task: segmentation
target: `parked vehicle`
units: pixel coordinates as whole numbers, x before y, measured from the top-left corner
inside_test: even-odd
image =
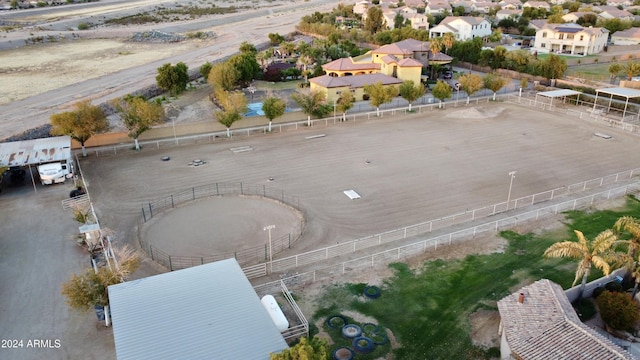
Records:
[[[38,166],[38,171],[42,185],[47,185],[57,183],[62,183],[68,178],[73,177],[73,168],[72,163],[68,162],[57,162],[53,163],[42,164]]]
[[[453,77],[453,72],[449,70],[448,70],[444,72],[443,77],[445,79],[452,79]]]

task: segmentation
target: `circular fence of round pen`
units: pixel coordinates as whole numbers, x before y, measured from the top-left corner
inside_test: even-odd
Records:
[[[209,185],[188,189],[149,203],[142,206],[137,232],[139,242],[141,246],[153,260],[172,270],[176,270],[230,258],[236,258],[240,265],[249,265],[261,263],[270,263],[274,256],[291,247],[299,238],[305,226],[305,216],[297,198],[286,195],[283,191],[262,186],[239,183],[217,183]]]

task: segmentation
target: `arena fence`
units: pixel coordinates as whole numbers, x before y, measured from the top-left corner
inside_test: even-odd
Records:
[[[146,204],[141,208],[141,215],[138,220],[136,232],[140,246],[153,260],[165,266],[171,270],[176,270],[226,259],[233,257],[242,265],[253,264],[268,260],[270,251],[268,242],[260,246],[235,251],[203,256],[185,256],[170,254],[151,244],[142,234],[142,230],[146,222],[168,210],[190,202],[205,198],[228,195],[241,196],[256,196],[271,199],[296,209],[303,214],[301,221],[292,228],[287,234],[271,239],[271,251],[276,254],[290,248],[301,236],[305,223],[305,212],[298,198],[287,194],[282,190],[267,187],[263,185],[255,185],[239,182],[217,183],[190,188]]]
[[[446,234],[414,242],[405,245],[384,250],[333,264],[329,266],[322,266],[300,273],[291,270],[323,260],[322,256],[312,257],[304,254],[300,256],[274,261],[274,271],[284,272],[279,281],[272,281],[254,287],[258,289],[264,289],[276,286],[282,281],[291,289],[299,288],[305,285],[319,281],[330,280],[336,277],[344,277],[350,274],[363,273],[376,266],[382,266],[420,255],[428,251],[437,251],[438,247],[446,246],[456,242],[467,241],[477,236],[488,232],[493,233],[512,228],[517,225],[567,211],[587,208],[600,201],[604,201],[630,194],[640,195],[640,183],[631,184],[549,206],[482,224]],[[244,268],[245,274],[250,274],[251,268]],[[344,252],[354,252],[356,251],[345,247]],[[370,246],[378,245],[379,242],[374,241]],[[389,241],[386,239],[377,239],[383,241]]]

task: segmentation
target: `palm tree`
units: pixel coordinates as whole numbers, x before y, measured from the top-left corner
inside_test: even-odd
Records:
[[[622,71],[626,73],[627,75],[627,81],[631,81],[633,77],[639,74],[640,74],[640,62],[632,61],[630,61],[623,66]]]
[[[442,35],[442,44],[444,45],[445,49],[445,53],[448,53],[448,51],[455,43],[455,37],[453,34],[453,33],[448,32]]]
[[[619,72],[623,69],[622,65],[618,63],[613,63],[608,67],[608,71],[610,74],[610,79],[612,84],[615,83],[615,79],[619,77],[618,76]]]
[[[627,265],[635,282],[634,288],[632,294],[632,298],[635,298],[640,282],[640,266],[637,255],[638,255],[640,248],[640,221],[637,219],[630,216],[623,216],[616,221],[613,228],[614,233],[618,236],[622,236],[626,233],[630,234],[631,239],[619,241],[619,243],[623,243],[628,246],[627,257]]]
[[[610,261],[612,253],[611,249],[617,238],[612,230],[607,229],[599,234],[592,240],[587,239],[580,230],[574,230],[579,242],[571,241],[564,241],[553,244],[542,255],[548,258],[564,257],[579,260],[575,278],[572,287],[576,284],[581,277],[582,279],[579,298],[581,298],[592,266],[602,270],[605,275],[609,275],[611,271]]]
[[[635,258],[637,253],[640,248],[640,220],[637,219],[630,216],[623,216],[616,221],[613,228],[614,233],[618,236],[622,236],[625,232],[629,234],[631,238],[625,242],[628,246],[628,254],[631,258]]]

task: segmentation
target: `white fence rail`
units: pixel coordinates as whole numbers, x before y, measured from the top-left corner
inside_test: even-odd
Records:
[[[513,227],[521,223],[557,214],[566,211],[589,207],[596,202],[627,195],[631,193],[636,194],[640,193],[640,182],[627,185],[571,200],[478,225],[443,235],[414,242],[410,244],[379,252],[344,262],[340,264],[313,271],[311,276],[313,281],[317,281],[318,277],[323,278],[325,274],[345,273],[350,270],[395,261],[422,253],[430,249],[437,250],[438,246],[449,245],[456,241],[465,240],[486,232],[495,232]],[[360,250],[391,242],[403,238],[407,228],[402,228],[383,234],[376,235],[346,243],[340,244],[281,259],[276,259],[270,265],[276,273],[288,272],[342,255],[355,253]],[[267,268],[263,263],[254,267],[245,267],[245,273],[259,274],[258,267],[264,269],[262,276],[267,275]]]

